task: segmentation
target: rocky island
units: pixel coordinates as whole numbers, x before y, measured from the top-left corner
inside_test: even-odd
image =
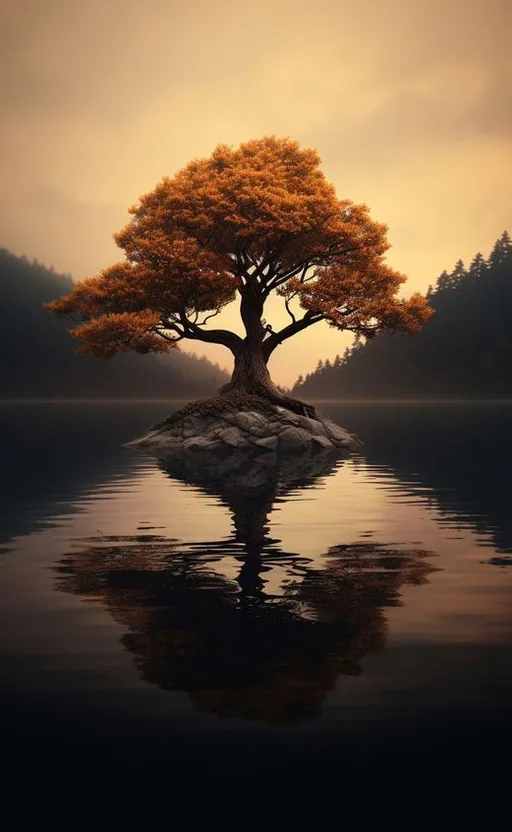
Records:
[[[301,415],[255,395],[231,393],[192,403],[155,426],[147,434],[127,444],[158,456],[166,456],[184,453],[190,454],[226,456],[237,452],[273,455],[296,453],[312,455],[320,451],[343,455],[357,449],[361,444],[356,436],[312,410],[315,415]]]

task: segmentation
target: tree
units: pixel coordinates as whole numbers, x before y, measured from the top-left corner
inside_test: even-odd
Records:
[[[442,272],[437,281],[437,290],[440,291],[450,290],[457,286],[461,279],[462,279],[467,275],[463,261],[460,258],[455,265],[454,268],[449,275],[446,270]],[[429,297],[428,293],[426,297]]]
[[[450,277],[447,271],[443,269],[443,271],[438,278],[436,283],[436,287],[437,291],[441,292],[449,288],[450,288]]]
[[[459,259],[456,264],[451,274],[449,279],[451,288],[455,287],[466,277],[467,273],[462,259]]]
[[[385,226],[370,219],[368,208],[337,196],[319,168],[320,158],[315,150],[302,148],[294,141],[273,136],[247,142],[236,149],[220,144],[209,158],[194,160],[171,178],[165,178],[130,210],[133,219],[114,238],[125,254],[125,260],[78,284],[71,293],[48,306],[56,314],[77,316],[81,322],[72,332],[84,342],[79,352],[90,352],[101,360],[130,349],[143,353],[173,349],[183,338],[224,345],[235,357],[232,380],[220,392],[243,391],[300,411],[304,405],[282,394],[272,382],[266,365],[274,350],[287,339],[320,322],[369,338],[383,330],[417,332],[432,313],[424,297],[416,293],[407,301],[394,297],[405,277],[384,264],[383,256],[388,248]],[[228,330],[206,326],[208,321],[238,297],[245,337]],[[291,322],[276,331],[262,320],[265,302],[274,291],[281,296]]]
[[[480,280],[485,274],[488,270],[488,267],[484,257],[483,257],[482,253],[478,252],[473,259],[470,265],[469,269],[468,274],[473,282]]]
[[[496,242],[490,254],[488,262],[490,266],[498,266],[503,264],[512,255],[512,241],[509,232],[505,231]]]

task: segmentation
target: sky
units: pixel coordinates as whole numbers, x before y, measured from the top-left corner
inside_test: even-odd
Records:
[[[81,279],[123,258],[111,235],[126,224],[128,206],[194,157],[208,157],[218,143],[233,145],[265,135],[288,136],[319,151],[326,177],[335,185],[338,196],[369,205],[373,218],[389,225],[389,264],[409,276],[402,294],[426,290],[443,269],[451,270],[459,256],[468,263],[478,250],[486,255],[504,229],[512,230],[512,60],[510,56],[511,0],[263,0],[248,2],[228,0],[87,0],[0,0],[1,109],[0,145],[3,191],[0,209],[0,245]],[[271,360],[271,374],[281,385],[291,385],[299,373],[311,372],[319,361],[343,352],[351,338],[321,323],[277,348]],[[223,347],[189,344],[185,347],[230,367],[230,355]],[[287,320],[278,301],[264,315],[275,328]],[[223,313],[223,324],[237,329],[237,310],[231,307]]]

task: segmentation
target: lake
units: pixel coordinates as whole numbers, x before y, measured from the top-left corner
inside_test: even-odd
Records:
[[[364,444],[358,453],[336,463],[306,470],[300,461],[247,489],[237,480],[171,470],[153,458],[121,446],[178,407],[176,403],[12,404],[0,406],[1,499],[0,538],[0,623],[2,743],[4,754],[56,769],[78,764],[157,769],[170,775],[233,781],[262,771],[283,781],[338,776],[348,767],[368,778],[368,770],[450,770],[452,764],[486,772],[496,750],[511,740],[512,644],[512,598],[511,403],[321,404],[322,413],[360,436]]]

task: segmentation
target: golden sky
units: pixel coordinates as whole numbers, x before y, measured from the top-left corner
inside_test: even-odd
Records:
[[[444,268],[451,269],[459,257],[469,261],[478,249],[486,255],[505,227],[512,231],[512,63],[510,48],[512,4],[509,0],[263,0],[252,2],[225,0],[87,0],[2,0],[0,13],[2,116],[3,199],[0,209],[0,244],[81,278],[120,259],[111,235],[126,223],[128,206],[193,157],[208,156],[217,143],[235,144],[267,134],[290,137],[319,150],[327,178],[335,184],[338,196],[369,204],[374,218],[389,224],[390,264],[410,277],[403,294],[425,289]],[[275,350],[270,371],[282,385],[313,369],[319,359],[341,353],[350,339],[321,323]],[[198,349],[228,367],[230,354],[222,348],[199,345]],[[265,315],[274,326],[285,320],[276,304]],[[224,324],[237,320],[231,309],[224,313]]]

